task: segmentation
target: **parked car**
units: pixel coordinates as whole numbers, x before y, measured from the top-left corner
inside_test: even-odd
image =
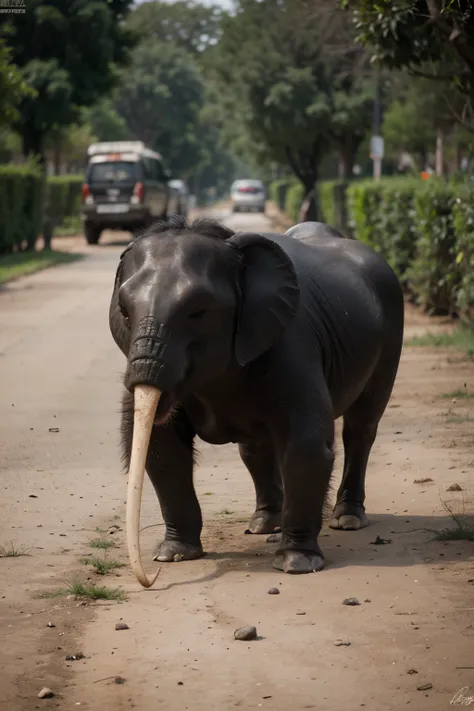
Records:
[[[174,179],[169,182],[170,189],[172,194],[173,210],[168,210],[169,214],[173,214],[173,213],[181,215],[187,218],[190,207],[189,203],[190,197],[188,188],[185,182],[179,179]]]
[[[114,229],[135,232],[167,214],[170,192],[169,181],[171,177],[164,165],[161,155],[149,149],[141,141],[120,141],[91,144],[88,149],[88,163],[86,173],[86,180],[82,188],[82,210],[81,214],[86,241],[90,244],[97,244],[104,229]]]
[[[260,180],[246,179],[235,180],[231,187],[232,212],[245,211],[250,211],[255,210],[264,213],[265,209],[266,192],[264,185]]]

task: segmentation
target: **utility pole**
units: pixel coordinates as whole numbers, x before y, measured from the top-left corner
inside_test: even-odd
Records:
[[[384,142],[381,133],[381,109],[380,86],[380,70],[377,64],[376,75],[376,80],[374,104],[373,123],[373,133],[371,141],[371,157],[373,161],[373,176],[375,181],[380,180],[382,172],[382,161],[384,153]]]

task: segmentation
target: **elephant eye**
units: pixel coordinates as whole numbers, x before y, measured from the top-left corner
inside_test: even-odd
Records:
[[[199,319],[203,317],[206,313],[206,310],[202,309],[198,310],[194,311],[196,312],[191,313],[189,317],[192,319]]]

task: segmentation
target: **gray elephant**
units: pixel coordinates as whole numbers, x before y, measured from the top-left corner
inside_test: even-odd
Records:
[[[199,220],[189,226],[183,218],[174,217],[157,224],[130,244],[120,258],[110,308],[110,326],[114,339],[127,358],[122,423],[122,442],[129,473],[127,508],[127,540],[132,567],[140,583],[147,588],[153,583],[144,572],[139,549],[139,519],[145,467],[158,497],[167,531],[154,556],[159,561],[187,560],[202,557],[200,508],[193,485],[193,451],[195,435],[212,444],[238,443],[240,454],[252,477],[256,492],[256,509],[249,523],[250,532],[264,534],[281,529],[281,541],[272,566],[288,573],[306,573],[323,569],[324,559],[318,540],[334,459],[334,420],[343,416],[344,470],[330,524],[335,529],[357,529],[368,524],[364,508],[366,465],[380,421],[390,397],[399,364],[404,329],[404,306],[401,285],[387,263],[370,248],[319,223],[296,226],[287,234],[236,233],[212,220]]]

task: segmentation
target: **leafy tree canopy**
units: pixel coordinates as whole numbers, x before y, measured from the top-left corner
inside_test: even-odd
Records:
[[[11,60],[12,51],[6,46],[4,41],[0,41],[0,127],[7,126],[19,118],[18,107],[22,99],[26,96],[34,96],[34,91],[28,87],[21,73]]]
[[[184,174],[199,161],[199,147],[195,133],[195,127],[198,122],[203,92],[202,80],[189,54],[171,43],[162,43],[150,38],[141,42],[134,52],[131,64],[123,74],[117,105],[118,112],[125,122],[132,137],[143,141],[148,145],[161,153],[173,172]]]
[[[220,22],[224,12],[216,6],[207,6],[197,3],[192,0],[178,0],[172,3],[165,2],[158,0],[149,0],[138,5],[129,18],[128,25],[143,38],[151,38],[160,42],[170,42],[192,54],[198,54],[217,42],[220,32]]]
[[[117,66],[126,62],[129,48],[134,44],[133,33],[124,25],[124,20],[134,0],[78,0],[29,0],[25,15],[11,15],[2,25],[1,34],[11,49],[13,61],[20,69],[26,82],[37,92],[35,97],[28,96],[23,98],[19,107],[20,114],[18,128],[22,136],[25,153],[43,154],[45,135],[59,127],[71,124],[78,119],[81,106],[91,105],[101,96],[109,91],[117,79]]]
[[[435,79],[453,83],[468,98],[462,114],[457,116],[459,120],[474,127],[472,106],[474,99],[474,5],[471,0],[360,0],[341,0],[343,7],[350,11],[357,33],[357,41],[372,50],[373,58],[392,69],[407,68],[413,72]]]

